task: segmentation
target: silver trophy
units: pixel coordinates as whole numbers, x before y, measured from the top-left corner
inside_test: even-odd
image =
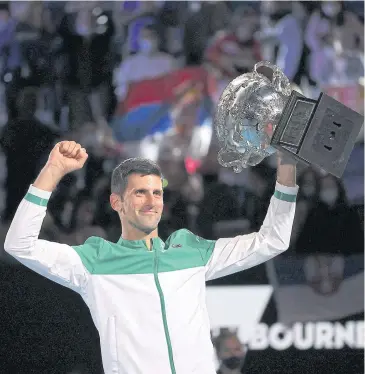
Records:
[[[232,167],[234,172],[238,173],[248,166],[255,166],[268,156],[274,153],[275,149],[270,144],[273,131],[279,121],[284,108],[292,90],[288,79],[279,68],[268,62],[263,61],[256,64],[252,72],[241,75],[230,82],[221,95],[214,121],[214,125],[221,148],[218,154],[218,162],[225,167]],[[273,71],[271,79],[259,71],[269,72]]]
[[[343,172],[362,126],[364,117],[325,94],[321,93],[318,100],[309,99],[292,89],[291,83],[279,68],[269,62],[261,61],[255,65],[253,71],[242,75],[234,79],[224,90],[219,101],[214,120],[214,125],[221,148],[218,154],[218,162],[225,167],[232,167],[234,172],[238,173],[248,166],[255,166],[278,150],[307,164],[314,164],[339,178]]]

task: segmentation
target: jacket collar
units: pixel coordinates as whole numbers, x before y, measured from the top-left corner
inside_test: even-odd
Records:
[[[117,244],[127,248],[134,249],[144,249],[144,250],[148,249],[147,244],[145,240],[127,240],[120,237],[117,243]],[[151,239],[154,248],[164,248],[165,244],[161,238],[157,237]]]

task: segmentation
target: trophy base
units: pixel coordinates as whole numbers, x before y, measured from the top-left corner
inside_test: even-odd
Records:
[[[297,160],[306,164],[313,164],[323,169],[329,173],[339,178],[342,176],[359,133],[364,123],[364,117],[326,94],[321,93],[318,100],[308,99],[296,91],[292,92],[285,107],[271,139],[271,145],[280,151],[293,157]]]

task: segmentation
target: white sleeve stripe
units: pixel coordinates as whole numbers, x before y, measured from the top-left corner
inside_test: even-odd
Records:
[[[28,192],[31,194],[36,196],[42,199],[47,199],[48,201],[51,195],[53,193],[48,191],[42,190],[32,185],[29,188]]]
[[[298,193],[299,187],[297,184],[295,187],[293,187],[285,186],[277,182],[276,183],[275,190],[282,193],[290,195],[295,195]]]

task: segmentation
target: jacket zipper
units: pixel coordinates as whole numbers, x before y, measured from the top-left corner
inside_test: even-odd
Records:
[[[114,315],[110,320],[111,326],[111,330],[114,335],[113,338],[113,345],[115,348],[115,352],[112,352],[113,356],[115,357],[115,361],[114,366],[112,369],[112,373],[114,374],[118,374],[119,373],[118,362],[119,364],[118,353],[117,335],[116,322],[116,318]]]
[[[153,242],[151,238],[151,250],[154,251],[154,279],[155,283],[159,296],[163,322],[165,337],[167,345],[168,351],[169,361],[171,372],[171,374],[176,374],[176,371],[174,363],[172,348],[170,336],[167,322],[165,302],[163,293],[158,277],[158,251],[153,246]]]

